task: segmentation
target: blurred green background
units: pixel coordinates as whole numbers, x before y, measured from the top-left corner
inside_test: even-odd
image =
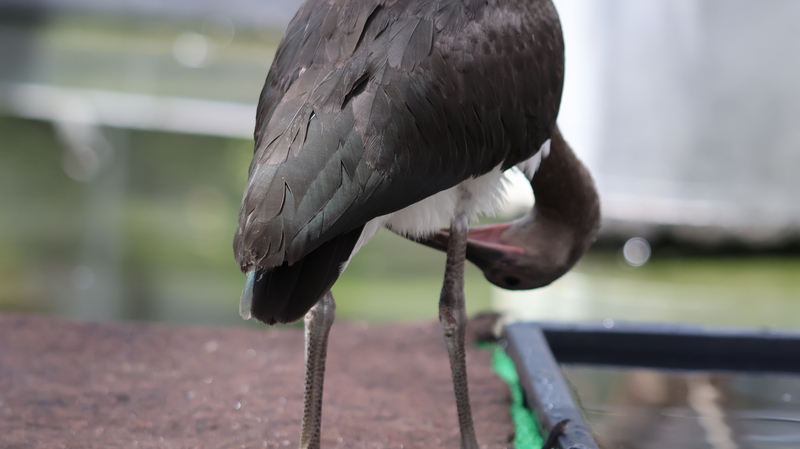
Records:
[[[69,113],[63,123],[36,117],[21,106],[17,94],[32,86],[47,86],[80,93],[99,91],[163,97],[222,101],[255,113],[255,104],[282,30],[237,26],[221,15],[194,20],[147,16],[127,17],[68,12],[5,14],[0,22],[2,103],[0,119],[0,310],[57,314],[80,319],[111,320],[148,320],[197,324],[241,325],[237,304],[244,279],[233,259],[231,243],[253,144],[245,135],[240,137],[71,123]],[[541,291],[508,293],[491,287],[473,267],[468,269],[467,290],[469,313],[492,309],[537,319],[678,321],[735,326],[800,328],[800,258],[796,253],[702,252],[670,244],[655,245],[645,264],[633,267],[622,255],[622,240],[597,246],[570,275]],[[444,255],[383,231],[356,256],[334,288],[340,319],[379,322],[436,319]],[[95,147],[82,154],[81,141]]]
[[[0,306],[1,310],[52,313],[83,319],[137,319],[199,324],[241,324],[237,304],[244,278],[233,259],[231,244],[252,150],[252,139],[98,126],[106,153],[94,175],[84,176],[79,158],[57,123],[16,117],[8,106],[0,120]],[[45,16],[6,17],[1,29],[3,40],[25,50],[13,54],[17,61],[2,68],[6,106],[18,86],[54,86],[80,93],[103,91],[232,102],[255,113],[255,103],[283,30],[236,28],[226,18],[213,16],[199,21],[146,17],[123,18],[86,14],[52,13]],[[340,318],[376,321],[435,319],[445,256],[384,231],[356,258],[335,288]],[[490,308],[489,285],[471,268],[469,282],[471,311]],[[189,61],[181,60],[181,44],[189,37]]]

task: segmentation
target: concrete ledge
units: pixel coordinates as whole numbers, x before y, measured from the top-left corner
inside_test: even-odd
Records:
[[[193,327],[180,328],[148,323],[77,323],[49,317],[0,314],[0,446],[7,448],[220,448],[297,447],[302,403],[303,373],[303,338],[300,330]],[[323,413],[323,448],[456,448],[459,444],[457,420],[446,352],[438,323],[369,327],[355,323],[335,324],[331,334]],[[469,378],[479,442],[486,448],[506,448],[513,428],[508,409],[508,387],[490,371],[490,354],[471,347],[468,351]]]

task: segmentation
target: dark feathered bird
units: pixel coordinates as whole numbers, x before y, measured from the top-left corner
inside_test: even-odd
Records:
[[[336,308],[330,289],[354,253],[382,227],[447,251],[445,280],[440,301],[440,314],[451,359],[463,448],[477,448],[469,406],[464,361],[464,327],[463,268],[465,255],[481,267],[490,281],[507,288],[532,288],[547,284],[570,268],[590,243],[600,215],[591,179],[555,129],[563,82],[564,60],[562,36],[557,14],[550,0],[307,0],[290,23],[273,62],[260,97],[255,134],[255,148],[234,243],[235,257],[248,278],[242,297],[241,314],[270,324],[290,322],[306,317],[307,360],[306,397],[301,447],[318,447],[322,386],[327,336]],[[516,166],[524,170],[533,184],[538,202],[530,215],[511,224],[468,231],[468,221],[481,213],[492,212],[501,200],[503,171]],[[449,220],[449,232],[438,231]]]

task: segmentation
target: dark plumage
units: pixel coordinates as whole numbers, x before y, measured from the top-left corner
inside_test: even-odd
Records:
[[[281,281],[298,277],[296,263],[312,255],[322,244],[349,234],[373,218],[396,211],[469,178],[481,175],[500,165],[505,169],[531,157],[551,135],[559,107],[563,77],[563,48],[557,15],[549,0],[501,1],[404,0],[369,3],[352,0],[310,0],[302,6],[286,31],[260,97],[255,134],[255,152],[234,242],[235,257],[243,271],[262,270],[256,282],[260,284],[274,266],[285,273],[253,296],[255,317],[268,323],[294,321],[302,317],[339,275],[330,270],[327,276],[304,276],[303,283],[318,283],[318,287],[295,291]],[[350,254],[341,250],[331,264],[341,264]]]

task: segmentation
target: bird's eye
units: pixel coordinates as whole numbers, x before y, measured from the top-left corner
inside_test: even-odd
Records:
[[[520,279],[516,277],[512,276],[505,276],[503,280],[508,286],[513,287],[514,287],[520,284]]]

